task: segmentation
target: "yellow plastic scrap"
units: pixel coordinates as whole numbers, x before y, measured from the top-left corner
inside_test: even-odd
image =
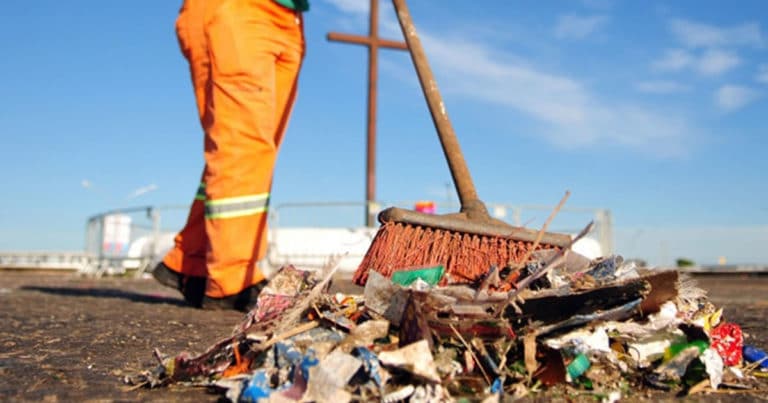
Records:
[[[702,315],[694,319],[693,323],[698,325],[702,327],[707,334],[715,327],[721,322],[723,310],[721,307],[714,312]]]

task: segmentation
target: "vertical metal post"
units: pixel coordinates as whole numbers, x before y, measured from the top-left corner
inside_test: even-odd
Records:
[[[157,257],[158,250],[158,246],[160,235],[160,222],[161,218],[159,213],[156,208],[150,207],[149,213],[151,217],[153,234],[152,239],[152,245],[150,261],[154,262]]]
[[[513,224],[518,227],[522,225],[522,220],[521,215],[522,217],[522,212],[520,207],[514,207],[513,210]]]
[[[613,254],[613,245],[612,216],[610,210],[605,209],[601,209],[599,212],[599,218],[598,222],[600,223],[599,230],[599,238],[601,246],[603,249],[603,254],[606,256]]]
[[[379,48],[407,50],[407,45],[403,42],[394,41],[378,38],[378,0],[370,0],[369,36],[362,36],[331,32],[327,36],[328,40],[368,46],[368,87],[367,110],[367,128],[366,147],[365,222],[367,226],[373,226],[375,221],[375,209],[377,211],[375,186],[376,182],[376,119],[377,69],[378,62],[377,57]]]
[[[366,196],[365,219],[366,226],[373,226],[373,215],[371,212],[371,203],[376,200],[375,184],[376,180],[376,116],[377,62],[378,44],[375,40],[371,40],[368,49],[368,60],[369,64],[368,75],[367,129],[366,164]],[[370,7],[369,32],[369,38],[378,38],[378,0],[370,0]]]

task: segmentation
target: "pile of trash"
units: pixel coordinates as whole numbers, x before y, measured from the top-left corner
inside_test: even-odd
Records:
[[[372,270],[361,295],[332,292],[335,269],[305,271],[289,265],[280,269],[260,295],[256,306],[230,335],[197,356],[186,352],[170,358],[155,350],[158,367],[125,380],[130,384],[155,387],[178,383],[217,388],[232,402],[281,401],[371,401],[394,402],[492,401],[529,396],[554,388],[564,388],[570,396],[587,394],[604,401],[615,401],[647,388],[690,394],[725,388],[753,389],[768,367],[764,351],[745,345],[742,330],[707,300],[706,293],[678,272],[641,268],[617,255],[591,260],[570,251],[543,250],[535,252],[526,265],[517,268],[489,269],[488,274],[474,284],[445,284],[443,266],[402,269],[388,278]]]

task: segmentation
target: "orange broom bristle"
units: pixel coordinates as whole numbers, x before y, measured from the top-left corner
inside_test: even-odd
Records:
[[[396,271],[408,268],[441,265],[445,267],[445,274],[441,283],[470,283],[479,279],[493,267],[503,268],[512,263],[518,263],[529,249],[533,247],[533,243],[504,238],[463,233],[395,222],[387,222],[381,226],[373,240],[363,260],[354,275],[353,280],[357,285],[365,285],[370,269],[389,277]],[[552,246],[539,244],[536,249],[546,249]]]

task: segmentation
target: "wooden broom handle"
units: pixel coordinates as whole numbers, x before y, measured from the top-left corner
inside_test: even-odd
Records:
[[[445,156],[461,203],[461,210],[471,216],[478,214],[488,216],[487,210],[484,204],[479,200],[465,160],[461,151],[457,138],[447,114],[445,106],[414,25],[405,0],[393,0],[394,7],[423,91]]]

